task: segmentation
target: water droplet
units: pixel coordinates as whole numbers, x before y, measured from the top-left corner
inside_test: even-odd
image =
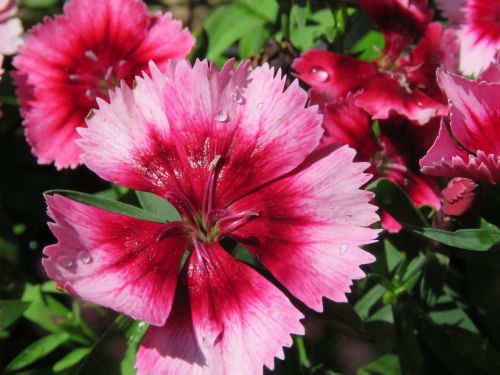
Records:
[[[234,92],[232,95],[233,100],[237,103],[239,104],[243,104],[245,101],[244,97],[238,92]]]
[[[88,88],[85,92],[85,95],[90,98],[92,98],[92,91],[89,89]]]
[[[221,112],[216,113],[215,117],[215,121],[220,122],[227,122],[229,118],[227,112],[223,111],[219,111]]]
[[[329,207],[329,209],[334,209],[334,205],[332,204],[330,204]]]
[[[417,102],[417,106],[422,107],[423,107],[423,103],[419,101]]]
[[[282,314],[278,311],[274,311],[272,314],[272,316],[273,320],[278,321],[281,319]]]
[[[346,254],[346,253],[348,249],[348,245],[346,244],[341,244],[339,248],[339,252],[341,256],[342,255]]]
[[[313,67],[310,72],[311,75],[313,79],[319,82],[324,82],[328,80],[329,76],[329,75],[326,71],[322,69],[317,67]]]
[[[257,105],[257,109],[258,107],[259,109],[263,108],[264,104],[263,102],[259,102]]]
[[[73,260],[70,256],[64,255],[62,256],[61,256],[57,259],[57,263],[61,266],[65,268],[71,268],[73,265]]]
[[[90,59],[94,61],[98,61],[98,58],[96,54],[91,50],[88,50],[84,52],[84,55],[89,59]]]
[[[90,264],[93,260],[93,259],[90,254],[86,251],[81,251],[78,253],[78,257],[83,264]]]
[[[69,80],[74,81],[78,80],[79,79],[79,75],[77,74],[71,74],[68,76]]]

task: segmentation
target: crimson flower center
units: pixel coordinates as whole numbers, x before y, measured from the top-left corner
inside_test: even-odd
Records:
[[[120,80],[127,76],[126,68],[128,69],[126,60],[117,58],[116,56],[107,56],[101,55],[91,50],[86,50],[81,58],[70,71],[68,69],[68,79],[72,86],[77,87],[81,92],[86,100],[93,103],[96,97],[106,98],[108,95],[108,90],[113,88],[118,84]]]

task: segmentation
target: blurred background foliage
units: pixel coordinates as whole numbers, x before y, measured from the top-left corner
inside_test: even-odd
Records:
[[[481,186],[481,197],[476,209],[453,224],[457,228],[470,228],[455,232],[445,232],[431,227],[436,214],[429,207],[415,208],[403,190],[382,178],[368,187],[377,194],[376,202],[405,226],[399,234],[382,233],[379,242],[368,247],[378,260],[366,268],[368,278],[355,283],[349,305],[325,301],[325,313],[317,314],[301,306],[306,315],[306,336],[295,338],[295,345],[286,351],[286,360],[277,362],[275,374],[500,374],[500,254],[495,244],[499,241],[500,207],[499,189],[493,186]],[[13,88],[8,73],[0,83],[0,97],[3,115],[0,119],[0,162],[2,167],[0,189],[0,368],[6,374],[134,374],[135,351],[148,326],[94,305],[71,298],[47,279],[41,266],[42,248],[55,241],[47,228],[43,192],[53,188],[83,191],[95,196],[72,195],[77,199],[109,207],[116,200],[140,207],[148,214],[169,217],[176,214],[169,205],[159,206],[152,196],[135,193],[119,186],[109,186],[84,167],[58,172],[51,166],[38,166],[26,144]],[[370,61],[383,49],[384,39],[354,1],[205,0],[146,1],[152,9],[169,10],[192,30],[198,41],[190,59],[207,57],[221,64],[229,58],[243,59],[252,58],[255,65],[267,62],[291,75],[290,64],[302,50],[321,48],[354,55]],[[58,0],[21,0],[19,14],[26,29],[39,22],[46,16],[62,12],[63,2]],[[236,254],[244,261],[254,262],[243,249]],[[5,69],[11,70],[11,59],[7,59]]]

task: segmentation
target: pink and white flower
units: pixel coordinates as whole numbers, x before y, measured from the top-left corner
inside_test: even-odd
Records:
[[[43,262],[49,276],[73,294],[145,321],[151,324],[137,356],[138,374],[260,374],[264,365],[272,370],[275,356],[283,358],[282,347],[292,345],[290,334],[302,334],[301,314],[281,291],[258,272],[230,255],[231,247],[222,248],[221,239],[232,239],[244,245],[292,295],[313,309],[321,311],[323,296],[343,303],[353,279],[365,277],[360,265],[372,262],[374,257],[359,247],[375,240],[378,232],[368,227],[377,220],[376,208],[369,203],[372,193],[358,189],[371,177],[363,172],[368,163],[353,163],[355,152],[350,147],[316,149],[322,133],[321,118],[316,107],[306,107],[307,95],[294,81],[285,91],[285,79],[266,66],[251,70],[248,64],[241,64],[235,71],[232,63],[226,64],[219,73],[215,66],[199,61],[193,67],[186,61],[170,62],[164,75],[152,64],[152,77],[137,78],[134,90],[124,84],[110,95],[110,103],[98,98],[99,109],[81,130],[82,162],[104,179],[135,189],[155,193],[174,204],[182,217],[181,221],[162,223],[133,218],[85,205],[57,195],[47,197],[52,230],[60,243],[46,248]],[[189,254],[183,267],[180,262],[187,249]]]
[[[500,50],[500,0],[437,0],[437,4],[442,10],[445,16],[449,19],[452,26],[457,29],[458,37],[460,44],[460,69],[464,74],[471,75],[477,75],[484,69]]]
[[[438,71],[438,80],[450,103],[450,112],[449,119],[443,119],[439,133],[434,143],[420,162],[422,172],[437,176],[465,177],[494,184],[500,182],[500,110],[498,99],[500,92],[500,81],[488,81],[484,79],[500,77],[498,62],[492,64],[483,77],[475,81],[442,71]]]
[[[18,18],[14,17],[17,11],[15,0],[0,0],[0,55],[10,55],[14,54],[22,43],[22,39],[21,37],[23,30],[21,22]]]
[[[152,60],[164,71],[168,60],[184,58],[194,45],[194,37],[186,30],[181,30],[181,22],[173,20],[170,14],[157,13],[150,15],[145,4],[140,0],[71,0],[65,6],[63,15],[45,19],[43,23],[31,29],[19,54],[13,62],[17,70],[14,75],[20,101],[26,136],[33,153],[41,164],[55,163],[56,168],[76,167],[79,163],[80,151],[73,141],[79,137],[75,128],[86,125],[84,119],[92,108],[96,107],[96,98],[108,98],[108,90],[123,80],[130,84],[134,76],[148,70],[148,62]]]
[[[437,210],[441,207],[438,187],[434,178],[419,174],[417,162],[435,136],[436,128],[432,122],[423,127],[416,127],[405,124],[385,121],[380,124],[380,134],[377,138],[372,130],[370,117],[366,112],[355,105],[357,95],[349,95],[326,105],[324,113],[324,123],[325,133],[321,140],[322,145],[332,144],[338,146],[346,144],[357,150],[356,161],[365,161],[371,164],[369,171],[374,178],[385,177],[401,187],[405,190],[414,204],[418,207],[428,204]],[[382,212],[382,227],[392,233],[397,233],[402,228],[401,224],[386,212]]]

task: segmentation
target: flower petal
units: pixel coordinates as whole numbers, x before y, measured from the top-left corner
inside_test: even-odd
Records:
[[[374,194],[357,189],[369,180],[370,176],[362,172],[368,167],[368,163],[352,163],[355,153],[353,149],[344,146],[332,152],[330,148],[320,149],[298,169],[287,176],[235,202],[229,209],[238,212],[247,211],[258,212],[259,216],[241,227],[230,235],[249,249],[293,295],[315,310],[322,311],[322,296],[327,297],[335,301],[342,302],[346,301],[345,293],[349,291],[352,280],[364,277],[364,273],[360,270],[359,265],[374,261],[374,256],[360,249],[361,245],[373,242],[377,236],[377,231],[366,227],[378,220],[375,206],[368,203]]]
[[[219,374],[223,375],[242,374],[261,374],[263,365],[273,370],[275,357],[283,358],[282,346],[292,346],[291,334],[303,334],[304,330],[299,321],[303,316],[277,288],[251,268],[231,257],[217,244],[207,245],[206,258],[193,253],[188,261],[186,276],[188,285],[179,290],[174,303],[174,309],[165,326],[151,329],[146,336],[138,353],[136,365],[139,374]],[[190,306],[190,311],[185,307]]]
[[[376,140],[371,127],[371,123],[369,115],[363,110],[356,106],[354,103],[357,95],[349,95],[345,98],[340,98],[334,102],[329,103],[325,106],[323,127],[326,129],[321,141],[322,145],[335,144],[343,145],[346,144],[357,150],[356,160],[361,161],[369,161],[375,155],[377,148]]]
[[[43,259],[43,264],[49,277],[55,280],[59,286],[84,299],[110,308],[155,325],[163,325],[168,317],[175,291],[179,266],[182,256],[188,245],[185,236],[180,235],[182,228],[180,223],[172,223],[168,224],[172,233],[177,233],[158,241],[158,233],[165,230],[166,224],[151,222],[133,218],[76,202],[61,196],[46,196],[49,209],[49,214],[56,222],[51,224],[51,230],[60,242],[45,248],[44,253],[47,257]]]
[[[133,65],[147,71],[149,60],[153,60],[162,72],[166,68],[167,62],[171,59],[180,59],[184,58],[189,54],[195,43],[195,39],[191,33],[186,29],[181,29],[182,25],[180,21],[172,19],[172,15],[168,12],[161,16],[161,13],[156,13],[153,19],[153,24],[144,40],[141,43],[131,54],[127,56],[127,60],[134,62]],[[134,75],[138,75],[142,72],[135,68]],[[166,34],[170,38],[164,38]]]
[[[500,91],[500,83],[492,83],[472,81],[462,77],[439,70],[438,73],[438,81],[443,90],[451,103],[450,110],[450,125],[452,134],[464,148],[474,153],[477,150],[481,150],[488,154],[500,155],[499,129],[500,123],[500,112],[498,106],[498,94]]]
[[[405,82],[399,82],[395,79],[388,76],[381,75],[375,79],[371,80],[356,97],[355,104],[359,106],[369,113],[375,119],[386,119],[395,114],[401,115],[418,125],[424,125],[437,115],[445,115],[447,110],[445,105],[431,98],[418,89],[411,90]]]
[[[360,4],[365,11],[372,17],[381,30],[385,35],[387,44],[385,50],[396,55],[411,43],[413,38],[418,37],[423,34],[427,26],[433,18],[433,11],[428,7],[427,0],[360,0]]]
[[[321,50],[310,50],[301,54],[299,58],[294,60],[292,67],[298,74],[300,79],[306,83],[312,88],[311,93],[311,99],[314,104],[322,105],[345,95],[350,92],[355,92],[378,74],[377,67],[374,63],[362,61],[347,55],[343,55]]]
[[[266,66],[250,71],[247,64],[242,64],[235,70],[230,62],[219,72],[205,62],[198,62],[192,67],[184,61],[170,63],[165,76],[153,70],[153,78],[140,78],[134,91],[124,86],[111,96],[111,105],[100,101],[100,109],[88,122],[88,129],[82,129],[83,140],[79,144],[84,151],[83,162],[103,178],[135,189],[152,191],[170,199],[167,195],[180,190],[197,207],[201,207],[203,188],[213,161],[220,158],[223,164],[217,180],[216,204],[221,206],[281,175],[295,168],[317,146],[322,132],[321,119],[315,107],[304,108],[308,95],[294,82],[283,92],[285,81],[279,73],[275,78],[273,70]]]

